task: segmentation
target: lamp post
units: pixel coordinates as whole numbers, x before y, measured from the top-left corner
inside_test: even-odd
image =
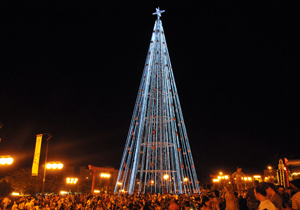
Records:
[[[44,187],[45,183],[46,171],[46,167],[47,159],[48,151],[49,141],[52,136],[52,134],[51,136],[48,132],[48,138],[46,139],[47,143],[46,149],[45,162],[44,171],[43,178],[42,191],[42,195],[44,195]]]
[[[101,178],[106,178],[107,180],[107,193],[109,190],[109,179],[111,175],[108,173],[101,173],[100,176],[100,191],[101,189]]]
[[[78,185],[77,194],[79,193],[79,185],[78,178],[71,177],[67,177],[69,178],[66,178],[66,183],[69,184],[73,185],[77,184],[78,181]]]
[[[11,165],[13,162],[13,158],[12,158],[9,156],[0,156],[0,165]]]

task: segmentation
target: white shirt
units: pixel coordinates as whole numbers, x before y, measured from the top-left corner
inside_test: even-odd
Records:
[[[258,209],[259,210],[276,210],[276,209],[273,203],[268,199],[267,200],[261,201],[259,206]]]

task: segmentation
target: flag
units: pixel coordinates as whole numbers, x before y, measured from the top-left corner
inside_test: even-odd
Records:
[[[40,134],[36,135],[36,143],[34,156],[33,160],[32,171],[32,176],[38,176],[39,162],[41,149],[42,139],[43,134]]]

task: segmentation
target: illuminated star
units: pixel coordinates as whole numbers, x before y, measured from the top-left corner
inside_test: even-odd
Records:
[[[165,10],[160,10],[159,6],[157,9],[156,7],[156,12],[152,14],[154,15],[157,15],[157,18],[160,19],[161,15],[161,13],[165,12]]]

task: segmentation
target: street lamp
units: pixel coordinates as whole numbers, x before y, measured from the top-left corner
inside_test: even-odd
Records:
[[[108,185],[110,185],[108,183],[108,179],[109,179],[111,175],[108,173],[101,173],[100,176],[100,190],[101,188],[101,178],[103,178],[107,179],[107,192],[109,187]]]
[[[66,183],[69,184],[76,184],[78,180],[78,178],[68,178],[70,177],[66,178]]]
[[[59,170],[63,168],[63,164],[59,162],[48,162],[50,163],[46,163],[44,169],[43,183],[42,188],[42,195],[44,195],[44,188],[46,176],[46,169],[48,170],[52,169],[50,170],[54,169],[53,170],[59,169]],[[47,140],[47,146],[48,144],[49,140],[48,142]],[[47,150],[46,153],[47,155]]]
[[[45,164],[43,178],[42,191],[42,195],[44,195],[44,187],[45,183],[46,171],[46,167],[47,159],[48,151],[49,141],[52,136],[53,135],[51,135],[48,133],[47,132],[48,138],[46,139],[47,143],[46,149],[45,160]]]
[[[166,180],[170,177],[168,176],[170,175],[166,174],[162,177]]]
[[[67,177],[69,178],[66,178],[66,183],[69,184],[73,185],[77,184],[78,181],[77,192],[78,195],[79,191],[79,185],[78,178],[71,177]]]
[[[102,173],[101,172],[100,177],[105,178],[110,178],[111,175],[107,173]]]
[[[0,165],[11,165],[13,162],[13,158],[12,158],[9,156],[0,156]]]
[[[46,166],[47,169],[62,169],[63,168],[63,164],[61,163],[47,163]]]

